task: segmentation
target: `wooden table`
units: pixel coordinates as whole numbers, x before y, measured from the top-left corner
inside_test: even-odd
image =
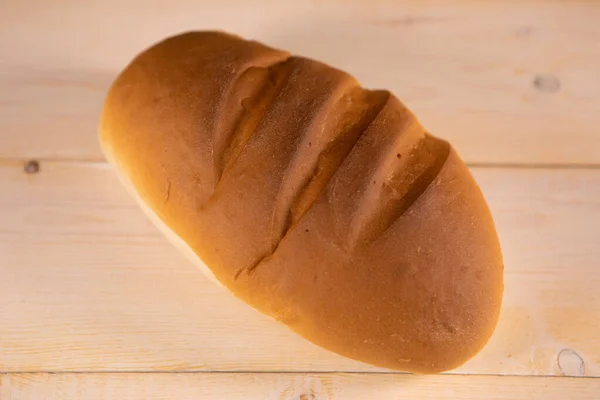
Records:
[[[283,400],[368,399],[600,399],[600,1],[507,1],[309,0],[301,2],[268,0],[85,1],[51,0],[44,2],[2,0],[0,10],[0,399],[279,399]],[[96,137],[98,115],[106,89],[120,68],[138,51],[164,36],[191,29],[222,29],[253,37],[348,70],[367,86],[390,88],[409,105],[429,130],[450,140],[469,164],[491,206],[503,246],[506,265],[506,290],[501,320],[491,343],[475,358],[457,370],[434,377],[393,373],[348,360],[316,347],[246,306],[209,281],[172,248],[145,218],[102,159]]]

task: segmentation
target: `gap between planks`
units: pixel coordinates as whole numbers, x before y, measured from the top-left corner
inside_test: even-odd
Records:
[[[464,162],[469,168],[486,169],[531,169],[564,170],[595,170],[600,169],[600,164],[588,163],[571,163],[567,164],[553,163],[516,163],[478,162]],[[66,164],[96,167],[103,168],[110,168],[110,164],[107,161],[81,158],[54,158],[42,157],[38,158],[34,157],[29,158],[15,157],[0,157],[0,167],[5,166],[12,166],[20,164],[24,166],[30,162],[36,162],[41,165],[45,163]]]
[[[427,377],[443,376],[444,377],[479,377],[502,378],[533,378],[540,379],[547,378],[562,379],[560,378],[598,380],[600,383],[600,376],[585,376],[553,375],[547,374],[537,375],[501,373],[475,373],[448,371],[436,374],[419,374],[408,372],[388,370],[366,370],[362,371],[344,370],[312,370],[307,370],[177,370],[171,371],[149,370],[22,370],[11,371],[7,370],[0,371],[0,375],[103,375],[144,375],[148,374],[155,375],[266,375],[309,375],[314,374],[323,375],[376,376]]]

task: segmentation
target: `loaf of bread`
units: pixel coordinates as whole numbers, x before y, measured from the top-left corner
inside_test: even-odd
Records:
[[[351,75],[330,66],[222,32],[190,32],[169,37],[138,54],[118,76],[107,94],[100,122],[100,139],[105,155],[146,212],[167,237],[219,283],[248,304],[285,325],[308,340],[339,355],[389,369],[426,373],[454,369],[476,355],[488,341],[497,324],[503,291],[503,262],[495,227],[487,205],[473,177],[450,144],[427,133],[414,116],[390,91],[363,89]]]

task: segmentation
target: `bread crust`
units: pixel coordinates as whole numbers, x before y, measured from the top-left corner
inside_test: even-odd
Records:
[[[503,264],[501,250],[490,211],[475,180],[450,144],[429,134],[406,107],[390,92],[363,89],[353,77],[328,65],[221,32],[190,32],[165,39],[142,52],[117,77],[106,97],[100,124],[100,140],[105,154],[145,208],[167,228],[173,241],[187,244],[202,265],[207,265],[218,281],[249,305],[281,322],[311,342],[344,356],[385,368],[430,374],[458,367],[480,351],[492,335],[498,319],[503,294]]]

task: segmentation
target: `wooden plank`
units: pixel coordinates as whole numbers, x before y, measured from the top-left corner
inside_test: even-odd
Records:
[[[58,374],[28,373],[0,375],[0,398],[18,400],[59,399],[64,400],[108,399],[149,400],[223,399],[232,400],[262,399],[271,400],[377,400],[418,399],[453,400],[457,399],[564,400],[600,400],[600,379],[539,377],[462,376],[458,375],[420,376],[397,374],[283,374],[266,373],[254,374],[227,373],[91,374]]]
[[[144,217],[106,164],[42,162],[39,174],[24,174],[21,163],[5,162],[0,165],[0,333],[0,371],[143,371],[147,370],[310,371],[373,371],[377,369],[339,357],[308,343],[279,324],[253,310],[209,281],[171,247]],[[473,170],[493,210],[504,251],[506,266],[506,292],[501,320],[494,337],[481,354],[455,372],[486,374],[600,376],[600,269],[596,267],[600,254],[600,170],[509,169],[477,168]]]
[[[390,88],[414,110],[429,130],[452,141],[469,163],[558,164],[598,164],[600,160],[600,113],[600,79],[600,47],[596,44],[600,33],[600,2],[580,0],[566,1],[526,0],[454,1],[440,0],[416,2],[409,0],[339,1],[335,0],[298,2],[263,0],[249,2],[241,0],[173,0],[167,6],[160,0],[115,0],[93,1],[55,0],[32,7],[20,0],[4,0],[0,28],[0,112],[1,158],[101,159],[95,135],[102,99],[110,81],[135,53],[165,36],[191,29],[223,29],[330,63],[356,75],[366,86]]]

